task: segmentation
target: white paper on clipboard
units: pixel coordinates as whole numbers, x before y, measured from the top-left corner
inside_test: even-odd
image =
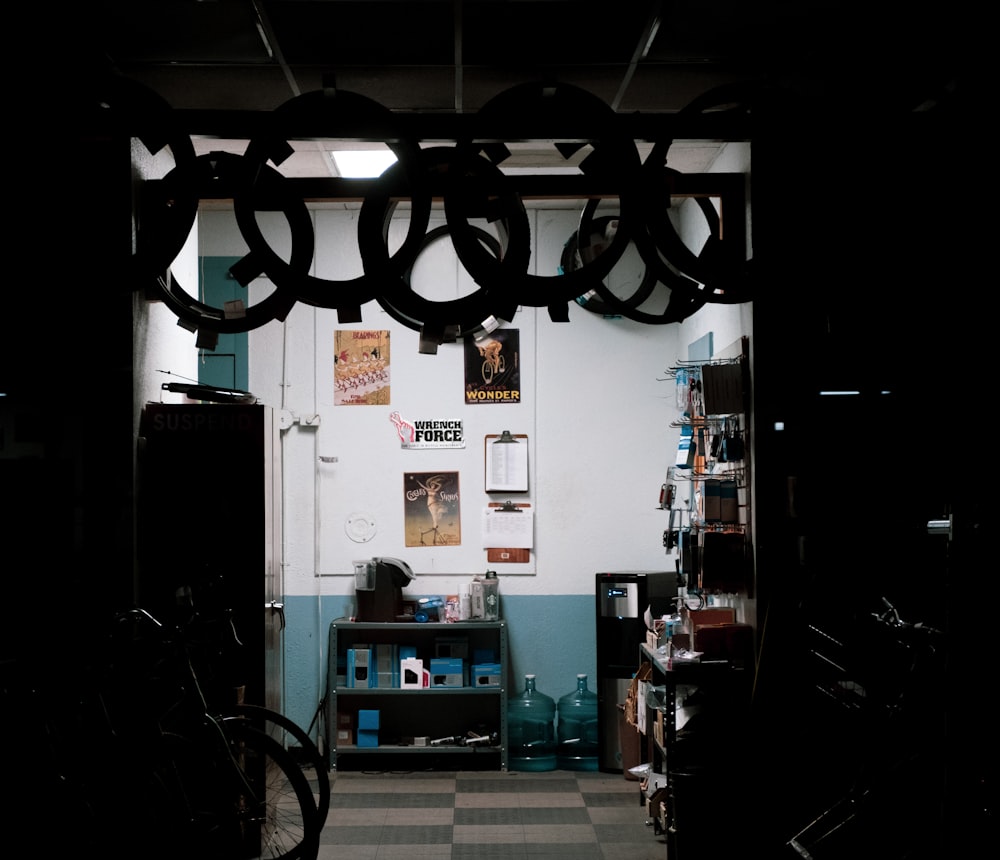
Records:
[[[483,509],[482,533],[483,537],[483,548],[516,548],[531,549],[533,545],[533,510],[527,506],[514,506],[513,510],[503,506],[490,506]]]
[[[485,492],[528,492],[528,436],[520,434],[512,434],[505,431],[499,435],[486,435],[485,440]]]

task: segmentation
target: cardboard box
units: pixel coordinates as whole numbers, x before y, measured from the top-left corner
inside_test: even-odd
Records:
[[[338,712],[336,717],[337,721],[336,726],[336,741],[338,745],[349,744],[354,743],[353,718],[350,713]]]
[[[501,687],[501,666],[497,663],[484,663],[472,666],[472,672],[471,685],[475,687]]]
[[[724,623],[712,625],[702,625],[696,628],[694,637],[695,649],[702,652],[705,659],[726,659],[739,666],[752,665],[754,660],[754,643],[752,627],[748,624]]]
[[[735,608],[731,607],[709,607],[701,609],[693,609],[689,610],[689,615],[692,629],[696,632],[698,627],[711,624],[717,624],[734,623],[736,619],[735,614]]]
[[[430,671],[431,687],[460,687],[465,686],[465,664],[461,659],[453,658],[431,658],[430,663]]]
[[[708,479],[704,481],[703,504],[704,520],[708,523],[717,523],[722,520],[721,487],[722,481],[717,479]]]
[[[736,480],[727,479],[720,482],[720,518],[723,523],[737,523],[739,520],[739,506]]]

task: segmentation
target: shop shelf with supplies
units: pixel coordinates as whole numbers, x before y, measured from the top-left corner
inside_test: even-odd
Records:
[[[344,619],[332,622],[329,631],[329,656],[325,705],[327,741],[331,768],[346,770],[447,770],[508,770],[507,724],[508,676],[507,631],[505,621],[431,622],[355,622]],[[442,677],[431,676],[431,686],[407,685],[399,675],[402,654],[415,654],[424,670],[433,671],[433,660],[446,660],[455,668]],[[367,649],[371,655],[370,669],[372,681],[348,678],[350,652]],[[364,738],[362,721],[374,713],[378,725]],[[377,663],[380,650],[389,654],[388,670],[381,670]]]
[[[650,766],[645,796],[656,804],[650,811],[656,831],[665,835],[669,860],[688,860],[699,857],[736,855],[747,816],[748,779],[740,751],[747,739],[751,690],[751,671],[730,660],[671,661],[667,654],[642,643],[639,658],[652,668],[646,695],[645,748]],[[724,821],[725,827],[713,826]]]

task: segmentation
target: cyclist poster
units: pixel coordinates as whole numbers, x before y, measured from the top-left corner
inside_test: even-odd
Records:
[[[389,330],[336,330],[334,334],[334,405],[386,405],[390,404],[389,341]]]
[[[422,473],[404,473],[404,519],[405,547],[431,546],[457,546],[461,544],[459,472],[426,472]]]
[[[521,403],[519,349],[519,329],[499,329],[480,340],[466,339],[465,344],[465,400],[467,404],[498,403]]]

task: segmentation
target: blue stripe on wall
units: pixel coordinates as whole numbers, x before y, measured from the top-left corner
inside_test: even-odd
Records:
[[[577,674],[587,673],[590,691],[596,692],[595,595],[501,595],[501,615],[508,623],[509,695],[518,695],[523,688],[523,675],[536,674],[536,688],[557,700],[575,689]],[[352,599],[342,596],[286,596],[285,601],[286,627],[284,633],[285,714],[305,728],[313,724],[312,736],[318,736],[319,720],[316,715],[325,694],[329,623],[351,611]]]

